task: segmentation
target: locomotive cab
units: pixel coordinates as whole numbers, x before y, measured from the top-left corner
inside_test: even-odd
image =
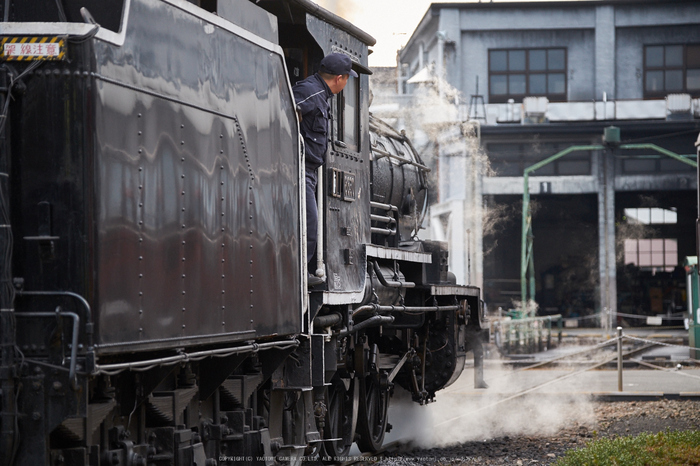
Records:
[[[325,165],[318,170],[319,246],[310,271],[326,281],[310,290],[305,286],[304,161],[291,85],[315,71],[328,52],[346,53],[357,67],[365,67],[374,38],[308,0],[36,0],[0,2],[2,56],[0,61],[0,248],[5,254],[0,269],[0,413],[3,465],[139,465],[188,466],[233,461],[243,464],[300,464],[306,458],[342,463],[354,442],[364,451],[378,451],[389,428],[388,406],[396,384],[410,391],[416,402],[425,403],[460,375],[469,349],[479,358],[482,332],[478,288],[456,285],[447,267],[447,246],[417,238],[425,210],[427,169],[406,137],[369,115],[369,77],[352,78],[331,103],[330,141]]]

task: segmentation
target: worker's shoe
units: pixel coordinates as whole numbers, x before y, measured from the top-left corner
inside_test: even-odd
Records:
[[[309,274],[307,279],[308,287],[313,287],[321,284],[324,282],[323,279],[314,275]]]

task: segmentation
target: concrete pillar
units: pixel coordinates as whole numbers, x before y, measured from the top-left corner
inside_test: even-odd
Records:
[[[443,89],[445,77],[444,72],[444,46],[446,37],[446,33],[443,31],[437,31],[437,47],[436,68],[436,72],[438,83],[438,92],[441,103],[443,98],[444,93]]]
[[[598,215],[599,237],[599,297],[600,309],[603,313],[601,324],[602,327],[612,331],[615,326],[610,317],[617,311],[616,267],[615,204],[614,175],[614,159],[610,153],[604,151],[599,154],[600,160],[598,174]]]
[[[609,99],[616,99],[615,78],[615,7],[611,5],[596,6],[595,41],[595,100],[602,100],[604,91]]]

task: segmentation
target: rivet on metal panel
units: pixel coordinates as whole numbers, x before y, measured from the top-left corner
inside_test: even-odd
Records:
[[[182,327],[184,329],[187,327],[183,324]]]
[[[143,257],[141,256],[139,256],[139,260],[143,260]]]
[[[143,332],[143,328],[139,328],[139,332]]]
[[[137,118],[140,118],[142,117],[142,114],[140,113],[139,112],[137,116],[139,117]]]
[[[181,145],[184,145],[185,143],[184,139],[182,142],[181,140]]]
[[[143,314],[143,310],[139,310],[139,314]]]
[[[142,131],[138,131],[138,134],[139,136],[142,135]]]
[[[186,274],[182,274],[182,277],[183,279],[186,278]]]
[[[181,123],[180,128],[184,128],[184,124],[182,124]]]

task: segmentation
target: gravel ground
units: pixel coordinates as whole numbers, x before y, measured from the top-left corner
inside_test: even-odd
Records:
[[[552,464],[568,450],[585,447],[586,443],[597,438],[611,438],[638,434],[644,432],[656,433],[667,429],[676,430],[697,430],[700,426],[700,401],[688,400],[662,400],[658,401],[617,402],[593,402],[593,417],[583,421],[573,419],[553,435],[512,435],[467,442],[458,445],[447,447],[396,452],[375,463],[382,466],[463,465],[511,465]]]

